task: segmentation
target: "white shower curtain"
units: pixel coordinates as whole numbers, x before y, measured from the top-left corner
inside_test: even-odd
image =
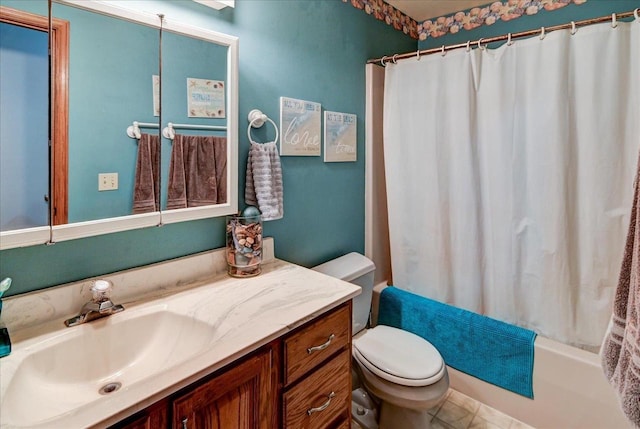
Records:
[[[384,144],[393,279],[395,286],[533,330],[545,336],[594,351],[600,346],[611,312],[614,289],[617,282],[632,201],[634,173],[640,142],[640,24],[618,22],[616,29],[607,23],[579,28],[574,36],[567,29],[492,49],[460,50],[387,64],[385,77]]]

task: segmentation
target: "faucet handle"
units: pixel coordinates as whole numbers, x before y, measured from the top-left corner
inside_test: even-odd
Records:
[[[91,290],[93,297],[93,302],[101,302],[106,301],[110,299],[111,292],[113,285],[111,281],[105,280],[99,279],[101,280],[95,280],[90,290]]]

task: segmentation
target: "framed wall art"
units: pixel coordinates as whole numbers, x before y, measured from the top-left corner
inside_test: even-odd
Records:
[[[188,112],[188,117],[213,118],[225,118],[225,85],[223,81],[205,79],[187,78]]]
[[[357,160],[357,116],[353,114],[325,111],[324,124],[324,162],[353,162]]]
[[[321,105],[318,103],[290,98],[284,97],[280,97],[280,130],[281,134],[280,149],[280,155],[287,156],[320,156],[321,152]]]

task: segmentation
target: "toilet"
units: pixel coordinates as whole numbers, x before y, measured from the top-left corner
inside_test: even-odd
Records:
[[[429,429],[431,417],[427,411],[437,405],[447,392],[449,385],[448,373],[443,359],[435,347],[421,337],[403,330],[382,325],[367,329],[373,293],[375,265],[367,257],[353,252],[312,268],[317,271],[356,284],[362,288],[362,293],[353,300],[352,346],[353,368],[365,390],[357,389],[352,393],[354,403],[352,407],[354,420],[364,429],[390,429],[394,428],[411,429]],[[369,409],[377,402],[378,410]],[[367,398],[368,393],[374,400]],[[379,418],[374,417],[379,411]]]

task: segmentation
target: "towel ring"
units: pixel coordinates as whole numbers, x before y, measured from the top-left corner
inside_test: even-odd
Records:
[[[254,141],[251,136],[251,129],[255,127],[256,128],[260,128],[264,123],[266,121],[270,122],[273,126],[275,130],[275,139],[271,142],[264,142],[267,143],[274,143],[278,141],[279,134],[277,126],[274,121],[257,109],[255,109],[250,112],[249,117],[249,125],[247,130],[247,134],[249,141],[253,144],[261,144]]]

